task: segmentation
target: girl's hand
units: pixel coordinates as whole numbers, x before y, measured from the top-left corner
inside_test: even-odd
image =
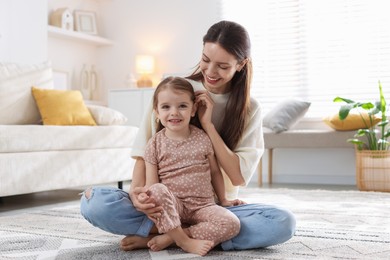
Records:
[[[142,212],[146,215],[153,221],[162,215],[161,214],[161,213],[163,209],[161,206],[157,206],[155,205],[155,201],[150,197],[148,193],[148,189],[144,187],[136,187],[130,191],[130,197],[132,201],[133,205],[138,211]]]
[[[225,199],[225,200],[220,201],[220,205],[226,207],[232,206],[236,206],[240,205],[247,204],[247,203],[243,201],[238,199],[230,200]]]
[[[198,91],[195,93],[196,97],[195,103],[196,103],[198,107],[197,111],[200,122],[204,130],[207,132],[207,127],[213,123],[211,121],[214,102],[211,97],[207,91]]]

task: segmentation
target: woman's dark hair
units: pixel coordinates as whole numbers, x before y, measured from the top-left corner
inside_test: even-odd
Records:
[[[162,91],[168,89],[172,89],[173,91],[184,92],[185,92],[189,94],[192,101],[195,102],[195,95],[194,90],[191,84],[186,79],[179,77],[167,77],[158,84],[154,93],[153,98],[153,109],[157,110],[158,102],[158,94]],[[202,129],[200,122],[196,113],[195,116],[191,118],[191,119],[190,123]],[[164,127],[159,120],[158,122],[156,132],[161,131]]]
[[[214,43],[218,44],[229,53],[236,57],[237,61],[240,63],[247,59],[246,65],[241,70],[236,72],[231,81],[230,96],[226,108],[220,134],[226,145],[233,150],[237,145],[242,135],[247,122],[250,105],[250,87],[252,79],[252,63],[250,57],[250,51],[251,47],[249,35],[244,27],[234,22],[228,21],[220,21],[210,27],[203,39],[203,44],[208,43]],[[203,80],[203,76],[199,64],[198,64],[193,74],[187,78],[198,81]]]

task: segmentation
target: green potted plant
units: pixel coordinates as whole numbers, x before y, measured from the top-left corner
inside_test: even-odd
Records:
[[[356,109],[359,113],[363,121],[366,126],[366,129],[359,129],[353,139],[346,140],[356,145],[358,150],[364,150],[362,149],[373,150],[389,150],[390,146],[388,139],[390,135],[390,129],[385,130],[389,122],[386,115],[386,101],[383,94],[381,83],[379,81],[379,88],[380,100],[374,103],[370,102],[356,102],[352,100],[339,97],[337,97],[332,101],[337,102],[345,102],[346,104],[342,105],[339,110],[339,116],[340,120],[344,120],[349,115],[350,111]],[[381,122],[374,124],[374,118],[376,114],[381,114]],[[362,111],[368,112],[369,117],[369,121],[368,123],[362,113]],[[367,140],[366,143],[359,138],[365,136]],[[380,128],[379,138],[378,136],[378,127]]]
[[[385,191],[390,191],[390,144],[388,140],[390,136],[390,128],[387,127],[389,123],[386,114],[386,101],[383,94],[381,83],[379,81],[379,101],[375,102],[356,102],[352,100],[340,97],[336,97],[333,101],[346,103],[339,108],[339,116],[340,120],[346,119],[352,110],[357,111],[363,121],[366,128],[357,130],[355,136],[347,141],[355,145],[356,149],[356,175],[357,185],[360,190]],[[381,119],[379,123],[375,123],[375,118],[379,115]],[[363,115],[368,113],[368,119]]]

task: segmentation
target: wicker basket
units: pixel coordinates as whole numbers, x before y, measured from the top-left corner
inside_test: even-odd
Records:
[[[390,151],[363,150],[362,151],[356,150],[356,178],[357,186],[359,190],[366,191],[375,191],[390,192]]]

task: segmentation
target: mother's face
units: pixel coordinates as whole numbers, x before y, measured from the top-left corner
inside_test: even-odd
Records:
[[[229,53],[217,43],[208,43],[207,41],[204,45],[202,56],[200,63],[200,68],[203,75],[204,81],[205,86],[210,92],[218,94],[222,94],[230,91],[230,82],[233,77],[237,71],[241,70],[245,63],[243,62],[240,64],[234,55]]]

